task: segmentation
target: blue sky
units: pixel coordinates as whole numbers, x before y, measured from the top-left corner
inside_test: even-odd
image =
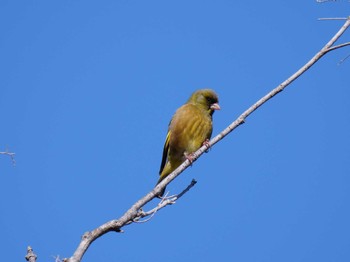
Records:
[[[0,108],[2,124],[0,150],[8,148],[16,154],[16,167],[12,166],[9,157],[0,156],[1,189],[0,194],[0,215],[2,257],[3,261],[24,261],[27,245],[31,245],[41,261],[53,261],[52,256],[68,257],[72,255],[83,233],[120,216],[135,202],[152,189],[157,180],[163,144],[169,120],[176,109],[183,104],[194,90],[208,86],[218,92],[222,110],[214,114],[214,135],[221,131],[253,103],[292,74],[318,51],[342,25],[342,21],[317,22],[318,17],[345,17],[350,15],[350,4],[345,1],[318,5],[315,1],[69,1],[13,1],[1,0],[0,5]],[[109,233],[92,244],[82,261],[245,261],[249,262],[350,261],[350,165],[350,88],[349,60],[338,67],[337,62],[349,54],[350,48],[343,48],[327,55],[283,92],[248,118],[247,122],[214,147],[168,187],[171,193],[179,193],[194,177],[199,183],[176,204],[161,211],[148,223],[126,226],[124,234]],[[350,41],[350,32],[346,32],[341,42]]]

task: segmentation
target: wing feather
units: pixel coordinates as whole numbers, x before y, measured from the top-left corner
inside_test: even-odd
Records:
[[[166,139],[164,145],[163,151],[161,164],[159,174],[161,174],[167,161],[168,154],[169,148],[169,144],[171,133],[170,129],[167,134]]]

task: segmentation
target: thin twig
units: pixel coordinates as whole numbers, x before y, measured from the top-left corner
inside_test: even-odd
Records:
[[[341,65],[344,61],[350,57],[350,54],[348,55],[344,58],[339,61],[338,64],[339,65]]]
[[[170,196],[166,196],[162,197],[160,203],[154,208],[148,211],[146,211],[140,210],[139,215],[139,216],[135,218],[133,222],[140,223],[144,223],[149,221],[156,213],[158,211],[168,205],[170,205],[175,204],[178,199],[179,199],[193,187],[197,182],[196,180],[192,179],[191,183],[180,193],[176,195]],[[146,216],[150,216],[150,217],[144,220],[140,220],[141,218],[148,217]]]
[[[15,153],[9,152],[6,148],[6,151],[2,152],[0,152],[0,154],[6,155],[10,156],[13,166],[17,165],[16,164],[15,157],[14,159]]]
[[[334,51],[333,50],[347,46],[349,46],[350,44],[350,42],[347,42],[345,43],[333,46],[328,49],[328,53],[330,51]]]
[[[55,262],[62,262],[62,261],[59,256],[59,255],[55,256],[51,256],[55,259]]]
[[[27,253],[25,257],[26,260],[30,262],[36,262],[37,256],[33,251],[33,250],[29,245],[27,248]]]
[[[330,2],[335,2],[338,0],[316,0],[317,3],[321,3]]]
[[[337,20],[346,20],[349,18],[343,17],[338,17],[334,18],[319,18],[316,20],[322,21]]]

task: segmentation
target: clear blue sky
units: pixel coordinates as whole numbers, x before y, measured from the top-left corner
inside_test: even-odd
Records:
[[[41,261],[53,261],[52,255],[71,256],[83,233],[120,216],[136,201],[152,189],[157,180],[162,148],[170,117],[194,90],[209,86],[218,92],[222,110],[214,114],[214,136],[224,128],[254,102],[292,74],[318,51],[342,25],[342,21],[319,22],[316,18],[350,16],[350,4],[346,1],[318,5],[315,1],[74,1],[25,1],[1,0],[0,5],[0,107],[1,121],[0,152],[7,147],[16,153],[17,165],[13,167],[8,157],[0,156],[1,189],[0,194],[1,257],[3,261],[24,261],[27,245],[31,245]],[[161,211],[149,223],[126,226],[124,234],[109,233],[92,244],[83,261],[168,261],[241,261],[245,262],[350,261],[350,113],[350,59],[338,67],[338,62],[350,53],[349,47],[329,54],[283,92],[248,118],[246,123],[213,148],[168,187],[173,194],[181,191],[194,177],[199,183],[176,204]],[[350,31],[342,38],[342,42],[350,41]]]

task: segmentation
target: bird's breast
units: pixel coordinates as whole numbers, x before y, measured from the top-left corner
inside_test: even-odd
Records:
[[[184,156],[184,153],[191,153],[199,149],[202,145],[205,140],[210,138],[212,131],[212,121],[211,116],[204,111],[195,107],[195,106],[187,104],[178,109],[174,116],[170,125],[171,134],[171,138],[169,142],[170,149],[173,154]]]

